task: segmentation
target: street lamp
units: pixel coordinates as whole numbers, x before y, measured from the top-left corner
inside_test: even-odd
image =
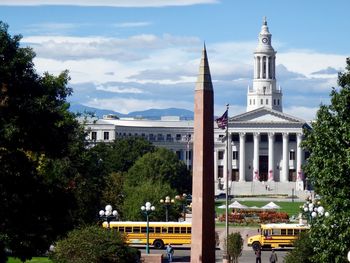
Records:
[[[307,201],[303,206],[302,208],[307,217],[309,222],[312,223],[312,220],[318,217],[322,217],[323,216],[327,217],[330,215],[329,212],[325,212],[325,210],[323,206],[321,206],[321,202],[318,200],[316,199],[312,201]]]
[[[186,214],[187,198],[187,194],[183,193],[182,195],[176,195],[175,198],[176,200],[180,201],[182,208],[183,216],[183,220],[186,221]]]
[[[164,199],[159,200],[161,201],[159,202],[164,205],[166,212],[166,222],[168,222],[169,215],[168,212],[169,208],[173,203],[174,205],[174,199],[172,199],[168,196],[166,196],[164,201]]]
[[[152,207],[150,202],[146,202],[144,206],[141,206],[141,208],[142,212],[146,215],[146,219],[147,223],[146,230],[147,241],[146,248],[146,253],[149,254],[149,214],[156,209],[155,208],[153,205]]]
[[[110,222],[113,218],[118,219],[118,213],[115,209],[114,211],[111,205],[106,205],[105,210],[100,210],[99,213],[100,218],[101,218],[107,221],[107,227],[109,230],[110,226]]]

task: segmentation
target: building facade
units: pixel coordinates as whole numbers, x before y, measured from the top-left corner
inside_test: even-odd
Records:
[[[244,194],[266,194],[270,193],[283,194],[290,194],[304,191],[305,179],[302,168],[309,154],[300,147],[303,137],[303,128],[310,128],[305,121],[296,117],[283,113],[282,90],[276,83],[275,69],[276,63],[276,53],[272,46],[272,36],[268,28],[266,19],[264,19],[258,39],[258,44],[254,54],[254,73],[252,87],[248,87],[247,94],[247,112],[228,118],[228,145],[226,145],[225,131],[214,125],[214,178],[216,195],[228,187],[231,195]],[[92,123],[87,124],[89,131],[89,139],[94,142],[102,141],[106,142],[121,138],[140,136],[160,147],[165,147],[175,152],[179,158],[184,161],[190,170],[192,166],[192,155],[193,121],[184,121],[176,117],[165,117],[156,121],[152,120],[120,119],[107,116]],[[227,175],[228,176],[229,186],[225,185]]]

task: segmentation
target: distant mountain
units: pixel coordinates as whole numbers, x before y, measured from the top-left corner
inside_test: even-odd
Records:
[[[151,109],[143,111],[139,111],[131,112],[127,116],[134,117],[143,117],[149,119],[160,119],[161,116],[178,116],[182,119],[193,119],[194,114],[192,111],[184,109],[173,108],[170,108],[166,109]]]
[[[135,117],[155,120],[159,119],[163,116],[178,116],[182,119],[193,119],[194,113],[190,110],[174,108],[160,109],[150,109],[143,111],[137,111],[126,114],[121,113],[110,110],[104,110],[86,106],[79,104],[71,104],[71,105],[69,110],[74,113],[82,113],[86,112],[93,113],[97,117],[102,118],[104,115],[113,114],[119,117]]]

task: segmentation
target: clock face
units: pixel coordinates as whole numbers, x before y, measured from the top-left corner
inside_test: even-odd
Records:
[[[268,39],[267,38],[263,38],[262,41],[264,44],[268,43]]]

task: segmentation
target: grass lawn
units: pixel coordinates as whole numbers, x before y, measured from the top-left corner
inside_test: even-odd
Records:
[[[273,202],[282,208],[277,210],[281,212],[286,212],[291,217],[292,215],[297,216],[300,212],[300,206],[304,204],[304,202]],[[269,203],[271,201],[240,201],[238,202],[249,207],[255,206],[260,207],[261,207]],[[219,206],[225,203],[225,201],[218,201],[215,203],[216,207],[215,209],[217,214],[221,214],[225,213],[225,209],[221,209],[217,208]],[[232,211],[231,207],[230,209],[229,207],[229,211]],[[230,201],[229,204],[230,204],[234,201]]]
[[[52,261],[51,261],[46,257],[35,257],[31,260],[26,261],[26,263],[52,263]],[[10,257],[8,261],[6,262],[9,263],[22,263],[19,259],[15,259],[11,257]]]

